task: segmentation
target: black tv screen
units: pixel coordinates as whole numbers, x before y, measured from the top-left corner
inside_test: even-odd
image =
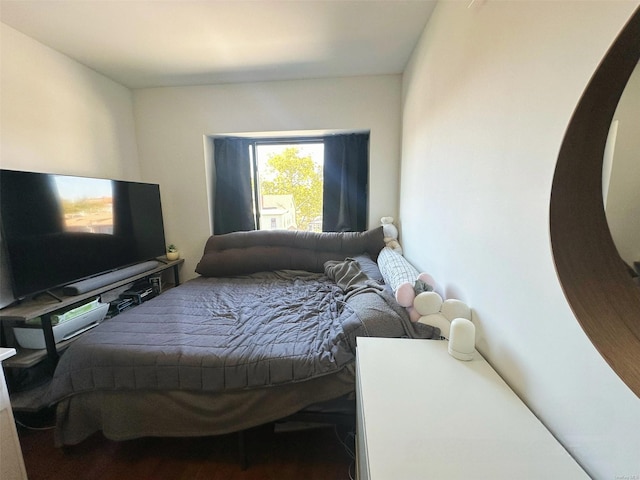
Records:
[[[159,186],[154,184],[1,169],[0,174],[0,217],[4,250],[2,254],[7,256],[14,296],[19,299],[87,278],[164,255],[165,241]]]

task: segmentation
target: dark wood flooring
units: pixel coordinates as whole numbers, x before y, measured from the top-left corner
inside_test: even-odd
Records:
[[[248,454],[248,467],[243,470],[240,463],[237,434],[198,438],[148,438],[119,442],[107,440],[101,434],[97,434],[78,445],[61,450],[53,445],[53,430],[35,430],[19,427],[19,435],[29,480],[83,480],[146,480],[201,480],[253,480],[264,479],[347,480],[355,477],[353,460],[347,450],[353,448],[351,435],[332,426],[302,430],[284,431],[275,431],[273,426],[265,426],[247,431],[245,438]],[[347,449],[341,442],[346,440]]]

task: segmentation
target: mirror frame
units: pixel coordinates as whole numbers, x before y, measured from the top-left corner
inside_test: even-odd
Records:
[[[640,60],[640,8],[638,8],[622,30],[600,64],[582,96],[568,126],[559,154],[553,180],[550,204],[550,228],[551,242],[557,273],[566,297],[577,319],[594,346],[617,374],[636,395],[640,398],[640,288],[633,281],[627,265],[618,254],[607,224],[603,202],[602,181],[603,156],[608,133],[618,102],[634,68]]]

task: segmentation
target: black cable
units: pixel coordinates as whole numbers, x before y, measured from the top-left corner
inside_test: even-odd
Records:
[[[36,431],[45,431],[55,429],[55,425],[51,426],[43,427],[35,427],[27,425],[23,423],[16,419],[14,419],[15,423],[19,426],[26,429]]]
[[[355,462],[354,460],[350,462],[350,464],[348,470],[349,479],[351,480],[355,480]],[[352,473],[352,467],[353,469],[353,476]]]
[[[338,432],[337,425],[334,425],[334,431],[337,438],[339,442],[343,447],[347,453],[349,457],[353,460],[355,460],[355,453],[353,449],[347,443],[346,439],[351,438],[355,439],[355,433],[350,431],[346,433],[345,439],[341,438]]]

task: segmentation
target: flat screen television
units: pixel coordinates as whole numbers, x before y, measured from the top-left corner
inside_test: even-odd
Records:
[[[155,184],[52,174],[0,169],[0,215],[1,233],[4,246],[2,253],[6,258],[15,299],[21,299],[71,283],[162,256],[166,251],[159,185]]]

